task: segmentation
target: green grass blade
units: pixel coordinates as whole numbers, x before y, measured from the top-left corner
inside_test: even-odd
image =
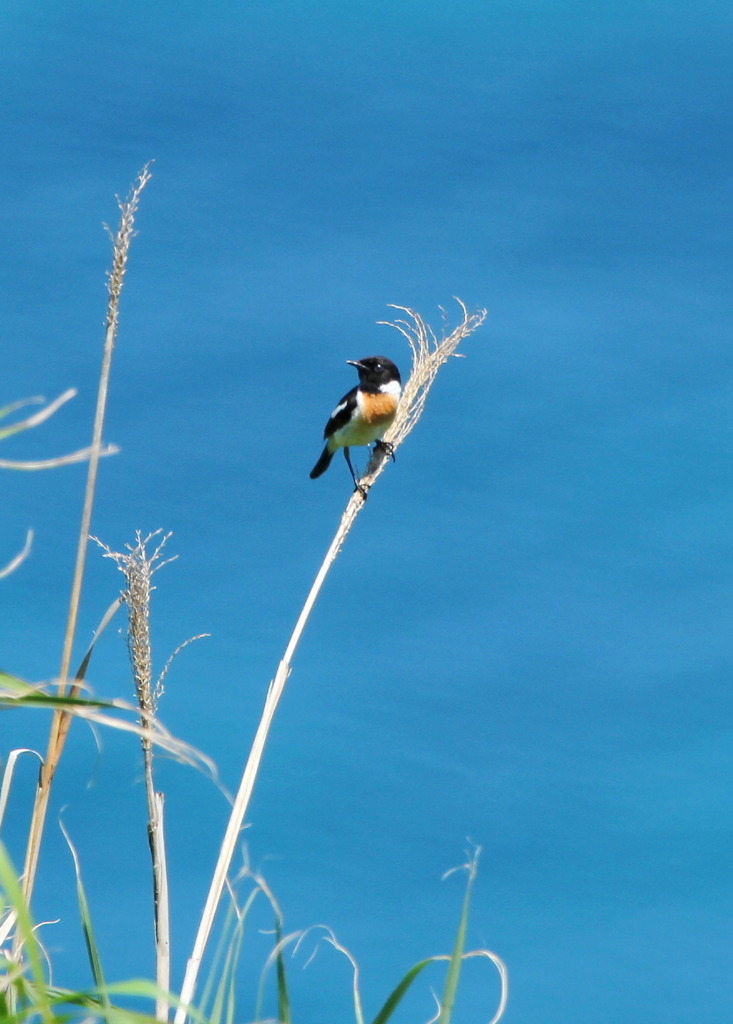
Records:
[[[21,696],[25,695],[33,689],[30,684],[19,678],[7,673],[0,671],[0,696],[4,690],[7,695],[17,694]]]
[[[276,937],[277,959],[276,964],[278,999],[278,1019],[281,1024],[291,1024],[292,1019],[290,1001],[283,953],[284,949],[282,943],[282,921],[278,918],[276,926]]]
[[[24,898],[17,874],[8,855],[4,844],[0,843],[0,887],[4,892],[8,903],[13,909],[17,921],[16,928],[22,939],[22,948],[29,965],[34,984],[35,995],[34,999],[35,1015],[40,1016],[41,1020],[50,1024],[54,1018],[51,1008],[39,943],[35,934],[30,910]]]
[[[241,952],[244,936],[244,919],[239,917],[233,927],[232,932],[227,944],[223,965],[220,971],[213,1004],[209,1017],[211,1024],[230,1024],[235,1020],[236,997],[236,970],[241,956]]]
[[[436,957],[429,957],[413,966],[394,989],[371,1024],[387,1024],[395,1010],[415,980],[427,966],[435,962]]]
[[[236,939],[237,929],[243,930],[244,924],[240,917],[240,913],[232,894],[232,901],[227,910],[225,919],[200,1000],[201,1007],[205,1009],[207,1020],[212,1024],[221,1024],[231,964],[231,951]],[[247,901],[248,906],[252,898],[251,893]]]
[[[82,926],[95,985],[102,994],[101,998],[105,1008],[109,1010],[109,999],[106,993],[106,984],[99,950],[94,932],[89,905],[81,873],[81,867],[77,851],[62,821],[60,826],[73,857],[77,887],[77,896]]]
[[[468,880],[455,944],[449,965],[438,1024],[450,1024],[458,987],[464,954],[473,885],[476,876],[478,859],[481,848],[477,848],[471,862],[466,865],[468,872]]]
[[[111,604],[100,623],[95,632],[91,643],[75,675],[75,680],[83,680],[84,678],[96,644],[118,610],[124,602],[124,597],[120,596]]]

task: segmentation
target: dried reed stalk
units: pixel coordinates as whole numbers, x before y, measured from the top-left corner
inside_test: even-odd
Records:
[[[59,696],[77,696],[78,692],[74,685],[69,686],[69,675],[77,626],[100,456],[104,451],[102,441],[110,379],[112,358],[118,334],[120,301],[131,243],[135,233],[134,225],[141,195],[152,175],[147,164],[140,173],[126,199],[117,201],[121,212],[120,227],[113,239],[113,264],[108,276],[108,303],[103,361],[100,377],[84,501],[58,688]],[[72,717],[66,711],[56,711],[53,718],[47,754],[40,772],[25,858],[23,889],[25,900],[30,903],[34,886],[52,783],[65,743]]]
[[[364,497],[357,489],[350,498],[338,529],[309,593],[277,671],[268,691],[263,712],[232,809],[180,994],[180,1003],[175,1016],[175,1024],[184,1024],[195,993],[200,968],[211,933],[259,770],[270,728],[290,674],[293,658],[308,620],[330,569],[365,502]],[[488,313],[482,309],[470,314],[464,303],[458,300],[463,312],[463,320],[455,330],[440,340],[417,312],[406,307],[396,306],[408,318],[386,323],[401,332],[409,343],[412,354],[412,372],[406,385],[395,420],[383,439],[396,450],[414,428],[423,412],[426,399],[440,368],[454,353],[460,342],[480,326]],[[377,448],[360,483],[367,491],[383,471],[387,456]]]

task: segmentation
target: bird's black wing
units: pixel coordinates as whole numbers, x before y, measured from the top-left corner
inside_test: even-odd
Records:
[[[349,422],[357,403],[356,396],[359,386],[355,386],[343,397],[331,414],[324,430],[324,439],[327,439]]]

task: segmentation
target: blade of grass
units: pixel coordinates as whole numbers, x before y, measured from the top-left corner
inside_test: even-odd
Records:
[[[456,997],[465,948],[472,890],[477,871],[478,859],[480,855],[480,848],[476,848],[472,860],[465,866],[468,872],[468,877],[461,915],[455,943],[448,970],[438,1024],[450,1024]]]
[[[30,909],[14,868],[5,848],[4,844],[0,843],[0,886],[5,894],[17,924],[16,936],[18,940],[12,959],[19,963],[22,955],[27,958],[35,990],[35,1009],[43,1021],[51,1024],[53,1017],[49,999],[39,943],[35,935]]]
[[[42,757],[38,752],[28,748],[17,748],[9,753],[3,774],[2,781],[0,788],[0,830],[2,827],[3,823],[11,788],[15,767],[20,756],[27,753],[36,756],[42,763]],[[2,946],[2,941],[0,938],[0,949]]]
[[[83,991],[73,991],[54,988],[49,990],[54,1006],[78,1006],[89,1010],[94,1016],[88,1016],[81,1022],[75,1013],[72,1020],[78,1024],[89,1024],[93,1020],[108,1021],[112,1024],[157,1024],[156,1018],[151,1014],[117,1006],[113,1001],[118,997],[139,1000],[143,999],[155,1001],[161,998],[166,998],[173,1003],[177,1002],[175,996],[170,993],[162,993],[155,984],[147,979],[133,979],[109,984],[102,988]],[[192,1008],[191,1015],[198,1024],[209,1024],[205,1017]],[[68,1015],[54,1017],[54,1024],[59,1024],[72,1018]]]
[[[88,900],[83,882],[80,862],[76,848],[63,822],[59,821],[60,827],[72,855],[76,877],[77,891],[77,896],[83,932],[95,985],[102,993],[101,1000],[105,1008],[110,1008],[109,998],[106,992],[106,986],[101,957],[94,932]]]
[[[240,908],[234,887],[229,887],[230,902],[201,999],[201,1007],[204,1011],[209,1006],[206,1016],[210,1023],[218,1022],[233,1015],[235,1003],[236,987],[236,968],[238,964],[245,935],[247,917],[262,890],[252,875],[245,871],[244,877],[255,882],[244,903]]]
[[[284,918],[278,902],[264,877],[251,871],[247,865],[246,872],[258,885],[268,900],[275,915],[275,947],[262,971],[258,991],[255,1015],[255,1019],[259,1020],[264,1002],[265,987],[268,970],[274,960],[276,967],[278,1006],[278,1024],[291,1024],[292,1017],[284,957],[284,950],[293,937],[283,938]]]
[[[442,955],[432,956],[421,961],[411,968],[395,988],[371,1024],[386,1024],[416,979],[428,965],[441,961],[448,961],[448,969],[442,1002],[436,1020],[437,1024],[449,1024],[452,1018],[463,961],[479,957],[487,959],[498,969],[501,983],[501,993],[498,1010],[488,1024],[498,1024],[505,1011],[508,999],[508,974],[506,966],[500,957],[488,950],[465,951],[465,946],[472,892],[477,872],[480,847],[476,847],[469,862],[461,867],[447,872],[445,877],[459,870],[467,870],[468,878],[453,952],[450,956]]]
[[[118,712],[137,716],[138,708],[134,705],[119,699],[105,700],[72,696],[60,697],[45,690],[43,686],[31,684],[14,676],[0,672],[0,707],[12,708],[21,707],[47,708],[136,735],[141,738],[146,738],[184,763],[204,771],[219,784],[216,766],[207,756],[189,744],[173,736],[157,719],[147,727],[137,722],[115,717],[105,712]]]
[[[67,455],[48,459],[31,461],[0,459],[0,468],[25,471],[47,470],[90,460],[93,455],[100,458],[116,454],[121,450],[115,445],[107,445],[97,449],[90,447],[80,449]]]
[[[84,656],[75,676],[77,683],[85,678],[88,667],[96,644],[110,623],[121,606],[124,602],[124,598],[120,596],[112,603],[103,617],[95,632],[91,643]]]
[[[61,406],[76,396],[77,392],[76,388],[70,388],[51,402],[42,410],[24,420],[15,422],[8,427],[0,428],[0,440],[22,431],[35,427],[49,419]],[[41,404],[47,400],[42,397],[36,397],[19,401],[0,409],[0,419],[21,408],[31,404]]]
[[[34,396],[30,398],[18,400],[6,406],[0,407],[0,420],[6,417],[19,409],[24,408],[30,405],[35,405],[44,404],[47,399],[43,396]]]
[[[0,570],[0,580],[13,573],[26,559],[30,553],[34,536],[34,531],[29,528],[23,549],[11,559],[12,560]]]
[[[411,968],[394,989],[371,1024],[387,1024],[396,1009],[415,980],[425,968],[435,962],[437,958],[431,957],[419,962]]]
[[[225,959],[217,987],[212,1009],[209,1015],[210,1024],[231,1024],[235,1020],[236,1008],[237,968],[239,964],[244,937],[244,919],[238,918],[234,930],[226,947]]]
[[[283,950],[280,945],[282,941],[282,925],[279,919],[276,926],[276,940],[278,947],[276,967],[277,975],[278,1007],[278,1018],[279,1024],[291,1024],[292,1020],[291,1007],[284,961]]]

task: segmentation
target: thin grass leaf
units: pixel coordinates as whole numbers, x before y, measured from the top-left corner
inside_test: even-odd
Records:
[[[450,962],[453,956],[443,955],[435,955],[421,961],[411,968],[389,996],[384,1005],[371,1024],[387,1024],[395,1010],[413,983],[422,971],[429,965],[440,962]],[[481,958],[489,960],[498,970],[502,987],[499,1005],[497,1011],[487,1024],[498,1024],[504,1013],[508,1000],[508,972],[505,964],[497,955],[488,950],[474,950],[463,953],[462,960]],[[440,1020],[441,1010],[435,1020]]]
[[[356,959],[350,951],[337,940],[335,935],[329,927],[328,932],[325,938],[335,949],[343,954],[348,960],[352,967],[352,991],[354,1003],[354,1011],[357,1024],[364,1024],[364,1019],[363,1006],[360,989],[360,968]]]
[[[32,546],[34,535],[34,531],[29,528],[24,545],[21,551],[12,558],[10,562],[5,565],[0,571],[0,580],[12,574],[26,560],[30,553]]]
[[[69,991],[58,988],[54,993],[54,1024],[62,1024],[67,1021],[74,1024],[92,1024],[96,1022],[103,1024],[159,1024],[153,1015],[109,1003],[105,1005],[102,1001],[104,995],[108,995],[111,989],[105,988],[103,992],[95,990],[85,991]],[[60,1013],[62,1009],[67,1009],[67,1013]],[[83,1017],[80,1017],[79,1010],[83,1011]],[[78,1008],[72,1011],[71,1007]]]
[[[75,993],[64,993],[59,989],[59,999],[63,1001],[64,995],[67,1002],[75,1002],[96,1012],[98,1020],[107,1020],[121,1024],[160,1024],[153,1015],[116,1006],[114,1000],[118,997],[145,999],[155,1002],[160,999],[165,999],[175,1006],[179,1002],[174,994],[164,992],[154,983],[146,979],[131,979],[123,982],[111,983],[99,989]],[[191,1018],[199,1024],[208,1024],[206,1017],[195,1007],[190,1010]],[[107,1005],[100,1005],[104,999]]]
[[[276,964],[277,978],[278,1004],[278,1021],[282,1024],[291,1024],[292,1018],[290,1001],[283,952],[281,945],[282,939],[282,930],[281,921],[278,919],[276,926],[276,939],[278,951]]]
[[[0,787],[0,830],[2,827],[5,815],[16,764],[23,754],[32,754],[37,757],[42,765],[43,761],[42,756],[36,751],[29,748],[18,748],[11,751],[8,756]],[[0,948],[2,948],[3,942],[2,933],[0,929]]]
[[[476,958],[480,958],[489,960],[497,970],[500,976],[501,988],[501,994],[498,1008],[495,1014],[487,1024],[498,1024],[504,1014],[508,1002],[509,990],[509,985],[508,970],[503,960],[495,954],[489,950],[482,949],[464,953],[463,958],[465,960]]]
[[[17,874],[7,853],[5,846],[0,841],[0,885],[16,918],[18,938],[17,950],[28,962],[35,989],[34,1005],[36,1013],[45,1022],[52,1023],[53,1017],[48,994],[40,946],[35,934],[30,910],[19,883]]]
[[[244,937],[244,930],[238,930],[235,942],[230,959],[231,963],[226,1008],[226,1018],[227,1024],[234,1024],[236,1016],[237,969],[241,958],[241,954]]]
[[[275,946],[261,974],[256,1005],[255,1020],[259,1020],[264,1002],[265,985],[268,971],[274,961],[276,965],[278,1008],[278,1024],[291,1024],[291,1010],[284,959],[284,952],[287,945],[293,940],[294,936],[283,937],[284,918],[278,902],[264,877],[260,874],[253,872],[247,864],[244,873],[255,881],[269,902],[275,915]]]
[[[230,887],[231,901],[227,909],[219,938],[213,953],[208,974],[202,987],[203,991],[200,998],[200,1005],[210,1021],[214,1010],[208,1007],[213,1007],[217,1000],[222,976],[225,970],[227,953],[237,922],[243,912],[237,905],[235,894]],[[251,892],[248,897],[244,907],[250,906],[257,892]]]
[[[0,440],[19,432],[32,428],[46,421],[64,404],[76,396],[77,392],[76,388],[71,388],[55,399],[44,409],[25,420],[19,421],[8,427],[0,429]],[[47,401],[42,397],[36,397],[25,400],[21,400],[0,409],[0,419],[21,408],[31,404],[41,404]]]
[[[72,855],[75,870],[78,902],[82,926],[94,982],[96,987],[101,990],[105,990],[105,980],[100,953],[95,937],[89,904],[83,882],[80,862],[76,848],[63,822],[59,821],[60,827]],[[102,998],[103,1003],[108,1007],[108,998],[106,994]]]
[[[398,984],[388,998],[382,1008],[374,1019],[372,1024],[387,1024],[395,1010],[415,980],[425,968],[435,962],[436,957],[429,957],[413,966]]]
[[[6,406],[0,408],[0,419],[4,418],[21,408],[31,405],[36,405],[46,403],[46,398],[42,396],[35,396],[27,399],[18,400]]]
[[[45,708],[84,719],[96,724],[127,732],[148,740],[182,762],[203,771],[213,779],[218,781],[218,773],[214,762],[203,753],[184,741],[176,739],[157,719],[147,727],[121,717],[114,717],[112,712],[137,716],[138,708],[134,705],[118,699],[106,700],[90,697],[62,696],[50,692],[45,688],[53,684],[32,684],[6,673],[0,672],[0,708],[34,707]]]
[[[226,915],[220,938],[213,951],[209,972],[202,984],[202,990],[200,994],[200,1005],[204,1013],[215,997],[216,979],[220,978],[222,966],[226,953],[226,943],[229,933],[233,911],[230,907]]]
[[[241,957],[241,953],[244,937],[244,920],[239,916],[227,946],[224,961],[215,993],[212,1009],[209,1015],[210,1024],[230,1024],[235,1020],[236,1004],[237,970]]]
[[[326,934],[321,938],[344,956],[349,962],[352,968],[352,988],[354,1003],[354,1012],[356,1024],[364,1024],[364,1017],[360,986],[360,970],[358,962],[348,948],[343,945],[329,926],[321,924],[317,924],[287,936],[280,941],[268,959],[266,970],[280,957],[286,946],[295,941],[293,956],[298,952],[308,936],[314,931],[322,931]],[[309,965],[318,953],[319,944],[317,942],[304,967]]]
[[[83,658],[81,663],[76,673],[75,680],[79,681],[84,679],[96,644],[119,609],[124,602],[124,598],[120,596],[113,602],[107,610],[95,632],[91,643]]]
[[[100,448],[97,453],[93,445],[62,456],[41,460],[16,460],[0,459],[0,468],[24,471],[34,471],[52,469],[87,461],[91,459],[95,453],[101,458],[119,453],[121,449],[113,443]]]
[[[78,697],[59,697],[43,692],[22,693],[16,696],[0,694],[0,706],[11,707],[41,707],[67,710],[71,713],[77,713],[81,714],[90,709],[114,708],[113,703],[100,700]]]
[[[508,974],[505,963],[495,954],[488,950],[465,951],[466,938],[472,892],[477,872],[480,847],[476,847],[470,861],[460,868],[455,868],[446,873],[446,877],[458,870],[468,870],[468,879],[454,949],[450,956],[442,955],[432,956],[416,964],[404,977],[390,995],[381,1010],[371,1024],[386,1024],[419,974],[430,964],[440,961],[448,961],[448,971],[443,997],[436,1020],[437,1024],[449,1024],[453,1012],[463,961],[479,957],[490,960],[499,972],[501,983],[501,995],[498,1010],[489,1024],[498,1024],[505,1011],[508,999]]]
[[[466,865],[469,874],[455,943],[448,970],[438,1024],[450,1024],[458,988],[465,947],[472,890],[477,868],[478,857],[481,849],[477,849],[471,863]]]
[[[33,689],[32,685],[25,681],[8,673],[0,671],[0,696],[4,690],[7,696],[17,692],[18,696],[25,695],[28,691]]]
[[[274,948],[270,954],[262,971],[259,984],[258,995],[255,1014],[255,1021],[259,1021],[262,1014],[262,1008],[264,1004],[265,988],[268,973],[273,964],[277,964],[282,958],[287,947],[294,944],[293,957],[306,935],[311,929],[294,932],[279,938]],[[288,997],[288,1013],[290,1012]],[[311,956],[306,964],[310,962]]]

